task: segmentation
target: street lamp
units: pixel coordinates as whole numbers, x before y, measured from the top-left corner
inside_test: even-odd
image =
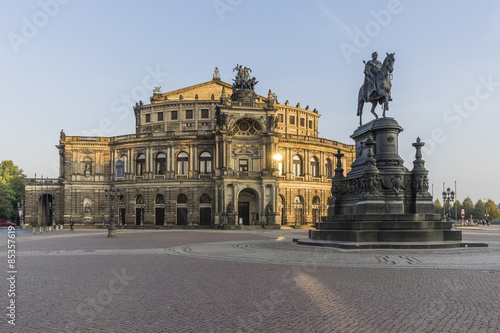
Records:
[[[278,169],[278,171],[281,171],[279,165],[280,167],[280,163],[282,159],[282,155],[278,153],[277,153],[273,155],[273,158],[275,162],[275,166],[274,169]],[[282,173],[280,172],[279,172],[278,176]]]
[[[449,217],[451,216],[450,209],[451,203],[452,201],[453,203],[455,194],[453,190],[452,192],[448,186],[447,190],[442,192],[443,200],[444,203],[448,202],[448,208],[445,217],[447,221],[450,221],[451,218]]]
[[[119,189],[115,191],[114,185],[111,185],[110,190],[106,189],[105,192],[105,196],[107,200],[109,196],[110,202],[110,220],[108,228],[108,238],[112,238],[116,237],[116,228],[114,222],[114,205],[113,205],[115,198],[119,196],[121,194],[120,193]]]
[[[487,201],[489,201],[485,198],[483,198],[483,199],[485,203],[485,220],[487,224],[488,222],[489,213],[488,215]]]

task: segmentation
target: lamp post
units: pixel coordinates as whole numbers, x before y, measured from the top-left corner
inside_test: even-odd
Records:
[[[19,220],[19,225],[22,227],[24,224],[24,216],[25,212],[24,203],[24,199],[20,199],[22,200],[18,201]]]
[[[488,226],[488,220],[489,214],[488,215],[487,201],[489,201],[485,198],[483,198],[483,199],[485,203],[485,221],[487,224]]]
[[[449,221],[450,221],[451,218],[449,217],[451,216],[450,211],[450,206],[452,201],[453,203],[455,194],[453,190],[452,192],[448,186],[447,190],[442,192],[443,200],[444,203],[448,202],[448,207],[447,212],[445,215],[446,220]]]
[[[114,185],[111,185],[110,190],[106,189],[105,192],[105,196],[107,200],[109,196],[110,202],[110,220],[108,228],[108,238],[112,238],[116,237],[116,227],[114,223],[114,201],[116,197],[120,195],[120,191],[119,190],[115,190]]]

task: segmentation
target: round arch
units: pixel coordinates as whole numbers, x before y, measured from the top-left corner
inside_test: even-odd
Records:
[[[261,195],[259,191],[251,187],[247,187],[240,190],[237,194],[237,203],[238,223],[245,225],[257,225],[262,223],[262,218],[260,213],[262,209],[260,202]]]

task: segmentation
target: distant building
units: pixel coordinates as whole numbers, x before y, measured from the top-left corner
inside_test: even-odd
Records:
[[[318,121],[320,116],[316,110],[280,103],[271,91],[264,97],[254,93],[255,77],[248,87],[233,85],[221,81],[217,70],[210,81],[165,93],[156,87],[149,104],[137,103],[134,107],[136,134],[111,137],[67,136],[62,130],[58,147],[60,158],[60,174],[58,179],[27,179],[25,221],[38,226],[73,222],[89,226],[109,223],[110,203],[104,192],[112,185],[121,192],[114,206],[117,225],[134,226],[152,226],[195,225],[214,226],[241,222],[245,225],[276,224],[304,224],[317,222],[321,216],[326,214],[328,200],[331,195],[331,180],[336,163],[333,153],[343,152],[342,167],[348,173],[354,154],[354,146],[318,137]]]

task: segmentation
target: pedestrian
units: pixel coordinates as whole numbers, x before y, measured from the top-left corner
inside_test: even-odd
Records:
[[[70,220],[70,231],[74,231],[73,227],[74,225],[74,221],[72,220]]]

